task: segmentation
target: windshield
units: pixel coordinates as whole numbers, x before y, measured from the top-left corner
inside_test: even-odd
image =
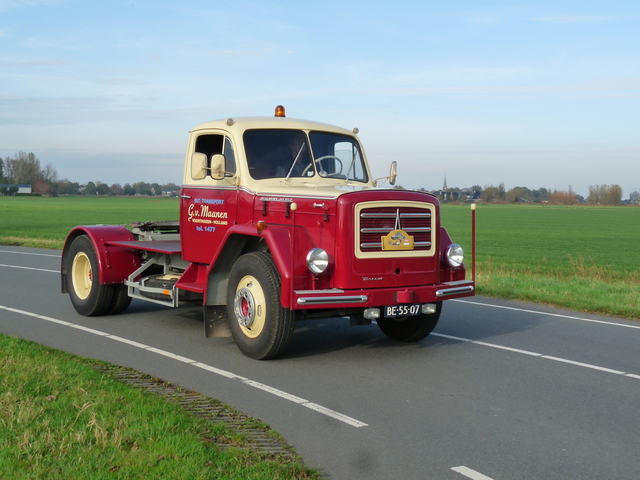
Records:
[[[338,178],[364,182],[368,181],[366,169],[357,140],[349,136],[323,132],[310,132],[309,135],[315,161],[316,169],[321,177],[325,177]]]
[[[317,175],[321,177],[353,180],[361,182],[368,182],[366,170],[358,142],[355,138],[345,135],[313,131],[308,136],[304,131],[298,130],[266,129],[255,129],[244,132],[245,150],[250,173],[253,179],[311,177]]]

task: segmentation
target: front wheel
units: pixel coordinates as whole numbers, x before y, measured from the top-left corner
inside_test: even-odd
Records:
[[[253,252],[241,256],[235,263],[230,273],[227,296],[227,314],[231,331],[237,345],[244,355],[254,359],[271,359],[282,353],[287,346],[292,335],[294,319],[294,312],[280,305],[281,278],[271,256],[263,252]]]
[[[393,339],[408,342],[413,342],[418,341],[428,336],[436,326],[442,309],[442,302],[437,302],[436,312],[431,314],[422,314],[415,316],[411,316],[396,318],[378,318],[376,322],[384,334]]]
[[[92,242],[85,234],[74,239],[65,258],[67,288],[73,305],[77,312],[85,316],[98,316],[107,313],[113,298],[113,289],[111,285],[102,285],[99,281],[99,264],[96,251]]]

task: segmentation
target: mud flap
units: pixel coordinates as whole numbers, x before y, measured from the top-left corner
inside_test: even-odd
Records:
[[[226,310],[226,305],[214,305],[212,306],[204,306],[203,308],[205,335],[206,338],[211,338],[232,337],[231,331],[228,325]]]

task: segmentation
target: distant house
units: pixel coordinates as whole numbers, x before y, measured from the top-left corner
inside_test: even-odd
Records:
[[[10,187],[16,185],[18,188],[17,194],[31,194],[32,192],[32,186],[29,184],[0,184],[0,188],[3,192],[5,190],[1,188],[6,186],[7,192]]]

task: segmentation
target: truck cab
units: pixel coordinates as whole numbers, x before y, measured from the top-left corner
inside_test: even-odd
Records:
[[[283,353],[288,345],[296,319],[346,317],[355,325],[376,323],[387,336],[401,341],[417,341],[427,336],[436,325],[445,299],[474,295],[474,282],[466,279],[462,248],[452,242],[441,223],[439,199],[424,193],[380,187],[381,182],[395,182],[395,161],[388,177],[374,180],[356,131],[311,121],[287,118],[280,106],[274,117],[230,118],[199,124],[190,133],[185,157],[179,222],[146,222],[129,227],[85,226],[75,228],[68,236],[62,259],[62,290],[69,293],[76,310],[85,315],[115,314],[125,310],[132,297],[176,307],[187,302],[202,304],[206,334],[220,335],[230,331],[243,354],[255,359],[271,359]]]

